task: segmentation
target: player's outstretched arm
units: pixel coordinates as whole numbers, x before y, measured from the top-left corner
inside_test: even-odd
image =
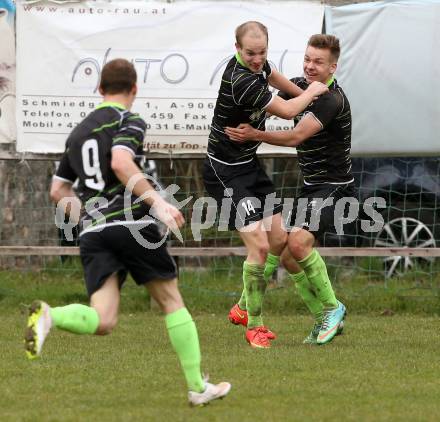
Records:
[[[241,124],[236,128],[226,127],[225,132],[233,141],[242,142],[255,140],[264,142],[272,145],[293,147],[297,146],[320,131],[322,127],[319,121],[311,114],[307,114],[298,124],[294,129],[286,131],[262,131],[255,129],[248,124]]]
[[[155,216],[170,228],[174,229],[182,226],[185,221],[183,216],[178,209],[164,200],[143,175],[143,174],[134,162],[132,154],[126,150],[120,149],[113,149],[111,165],[112,169],[120,181],[136,196],[140,198],[154,210]]]
[[[302,94],[297,97],[287,101],[278,96],[274,97],[265,110],[272,115],[275,115],[284,119],[291,119],[293,118],[302,111],[317,97],[327,92],[328,92],[328,87],[324,84],[320,82],[314,81],[309,86]]]
[[[302,94],[305,91],[299,87],[294,83],[288,79],[282,74],[273,68],[272,71],[268,78],[270,85],[275,88],[283,92],[288,94],[292,97],[296,97]]]

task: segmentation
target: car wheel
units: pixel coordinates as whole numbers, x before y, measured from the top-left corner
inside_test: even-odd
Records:
[[[436,247],[436,242],[432,231],[422,222],[414,218],[406,217],[399,217],[391,220],[385,224],[380,232],[378,232],[374,242],[374,247],[384,247],[391,248],[400,247],[413,248],[420,247],[418,248]],[[384,258],[386,277],[398,276],[418,265],[425,265],[430,263],[435,259],[432,257],[420,257],[398,256],[393,256]]]

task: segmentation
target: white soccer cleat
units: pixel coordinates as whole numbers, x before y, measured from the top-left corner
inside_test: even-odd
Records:
[[[231,389],[231,384],[227,382],[221,382],[218,384],[212,384],[208,382],[206,377],[205,382],[205,390],[200,393],[189,391],[188,396],[189,404],[192,406],[203,406],[216,399],[221,399],[227,395]]]
[[[27,325],[25,332],[25,348],[26,354],[29,359],[35,359],[40,355],[44,342],[52,326],[52,320],[49,312],[50,308],[47,303],[40,301],[34,301],[30,307]]]

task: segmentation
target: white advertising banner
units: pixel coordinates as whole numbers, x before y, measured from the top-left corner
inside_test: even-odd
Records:
[[[12,0],[0,0],[0,143],[12,143],[16,138],[15,103],[15,83],[16,71],[14,22],[15,18],[15,6]]]
[[[101,101],[97,88],[102,67],[109,60],[120,57],[133,61],[138,74],[138,97],[132,109],[146,120],[148,127],[145,143],[146,151],[154,153],[204,153],[220,81],[227,62],[235,52],[235,28],[247,20],[257,20],[265,24],[269,31],[269,61],[289,78],[302,75],[302,60],[307,41],[311,34],[321,32],[324,7],[320,2],[235,2],[197,1],[172,3],[133,1],[97,1],[58,5],[53,3],[19,4],[17,8],[17,123],[18,127],[17,150],[43,153],[63,151],[66,137],[73,127]],[[267,128],[292,127],[292,122],[270,119]],[[270,147],[263,152],[286,152],[287,148],[279,149]]]
[[[440,90],[437,84],[440,73],[440,4],[438,0],[420,0],[402,1],[367,3],[338,7],[327,7],[326,12],[326,31],[339,37],[341,42],[341,56],[336,76],[347,95],[351,105],[353,121],[352,152],[357,155],[424,155],[440,154],[440,143],[438,138],[440,131]]]

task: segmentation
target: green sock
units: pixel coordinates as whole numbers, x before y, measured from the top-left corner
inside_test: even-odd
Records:
[[[196,392],[203,392],[205,388],[205,384],[203,380],[200,368],[201,360],[199,341],[196,326],[190,314],[186,308],[182,308],[174,312],[165,316],[166,325],[172,345],[179,358],[189,390]]]
[[[80,304],[72,304],[62,307],[50,308],[50,313],[53,323],[57,328],[77,334],[94,334],[99,326],[99,317],[97,312],[94,308]]]
[[[247,309],[246,292],[245,288],[244,287],[240,298],[238,302],[238,305],[240,309],[245,310]]]
[[[264,279],[264,266],[256,264],[251,264],[245,261],[243,265],[243,277],[246,293],[248,317],[248,329],[263,325],[262,316],[262,308],[263,300],[266,288],[266,283]]]
[[[279,266],[280,258],[279,256],[273,255],[270,253],[268,253],[265,264],[264,271],[264,278],[266,282],[266,283],[270,281],[272,277],[272,276],[278,267]]]
[[[307,307],[314,317],[317,322],[321,322],[323,314],[323,305],[317,297],[304,271],[298,273],[290,273],[289,278],[294,282],[299,295],[303,300]]]
[[[266,283],[269,282],[273,274],[278,267],[279,266],[280,258],[279,256],[273,255],[270,253],[268,253],[265,264],[264,269],[264,278]],[[242,292],[241,296],[238,302],[238,306],[243,310],[247,310],[246,293],[245,287]]]
[[[337,308],[337,301],[330,281],[327,272],[326,266],[320,255],[316,249],[313,249],[309,256],[298,262],[303,269],[318,298],[325,308]]]

